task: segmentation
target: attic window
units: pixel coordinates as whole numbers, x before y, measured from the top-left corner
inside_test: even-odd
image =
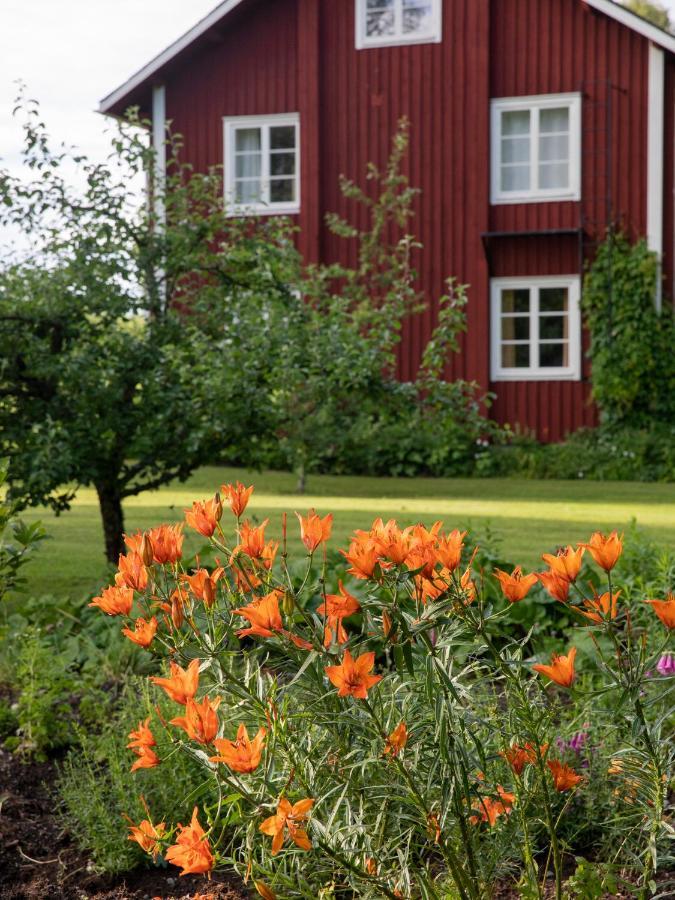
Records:
[[[284,114],[261,117],[224,118],[224,176],[226,201],[230,215],[293,214],[300,211],[300,169],[299,114]]]
[[[441,17],[442,0],[356,0],[356,49],[407,44],[440,42],[442,38]]]

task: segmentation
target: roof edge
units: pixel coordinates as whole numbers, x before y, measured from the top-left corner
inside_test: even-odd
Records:
[[[611,0],[582,0],[587,6],[605,14],[651,41],[655,44],[675,54],[675,36],[650,22],[631,10]]]
[[[197,39],[220,21],[244,1],[242,0],[224,0],[191,29],[186,32],[116,89],[100,101],[98,111],[107,115],[126,96],[154,75],[165,65]],[[635,13],[611,0],[581,0],[589,7],[608,16],[643,36],[657,45],[675,54],[675,36],[659,28]]]
[[[243,2],[243,0],[224,0],[192,28],[186,32],[116,89],[100,101],[98,111],[104,114],[109,113],[117,103],[155,74],[166,64]]]

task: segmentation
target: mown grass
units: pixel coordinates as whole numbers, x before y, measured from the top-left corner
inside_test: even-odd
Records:
[[[127,532],[181,519],[184,510],[193,500],[211,496],[221,483],[237,479],[257,485],[248,511],[253,519],[270,518],[269,535],[279,537],[282,510],[304,512],[311,506],[321,513],[333,512],[335,519],[332,547],[345,546],[352,529],[367,527],[376,516],[396,517],[401,524],[442,519],[448,528],[467,528],[481,535],[488,527],[499,539],[502,556],[530,567],[537,565],[541,553],[562,544],[587,538],[592,529],[627,528],[633,518],[644,531],[665,545],[675,546],[675,485],[490,479],[413,479],[334,476],[311,476],[305,496],[295,494],[295,476],[285,473],[260,473],[217,467],[203,467],[182,485],[177,483],[129,500],[125,508]],[[81,596],[97,589],[109,575],[103,554],[102,532],[95,492],[82,489],[71,511],[57,518],[43,510],[30,510],[24,519],[42,519],[50,535],[27,572],[27,590],[34,595],[47,594]],[[297,521],[289,518],[290,549],[299,549]],[[186,549],[195,552],[204,541],[191,533],[186,542]]]

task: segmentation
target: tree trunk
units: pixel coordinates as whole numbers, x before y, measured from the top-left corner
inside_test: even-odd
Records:
[[[117,565],[120,554],[124,552],[124,542],[123,538],[124,524],[121,496],[115,488],[107,485],[96,485],[104,533],[105,547],[105,553],[107,560],[113,564]]]

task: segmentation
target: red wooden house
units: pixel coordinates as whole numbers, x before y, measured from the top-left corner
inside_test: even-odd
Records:
[[[288,214],[300,225],[299,247],[307,260],[344,258],[352,252],[323,226],[326,211],[350,214],[338,186],[340,173],[361,181],[368,161],[384,163],[400,116],[411,120],[411,145],[407,166],[412,184],[420,188],[413,229],[425,247],[417,265],[430,308],[407,323],[400,351],[400,378],[413,377],[436,315],[432,299],[442,294],[447,274],[469,284],[468,325],[463,351],[447,374],[475,380],[498,395],[493,411],[498,420],[530,427],[547,441],[594,421],[579,305],[582,269],[611,221],[634,237],[645,236],[662,261],[664,295],[669,296],[674,282],[675,38],[609,0],[227,0],[100,103],[103,114],[120,115],[133,104],[151,119],[160,156],[166,118],[185,137],[185,156],[196,168],[224,165],[224,189],[233,208],[244,214]]]

